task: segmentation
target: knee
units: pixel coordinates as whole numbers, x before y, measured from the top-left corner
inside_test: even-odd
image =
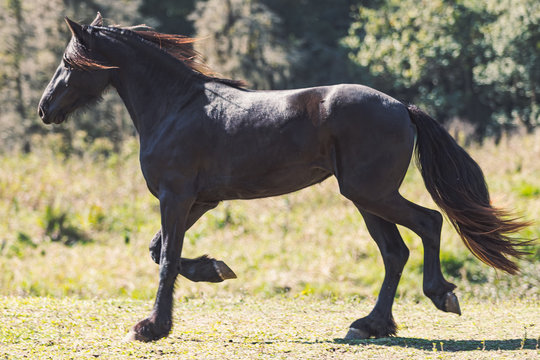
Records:
[[[175,260],[171,260],[167,259],[160,263],[160,268],[159,273],[161,281],[162,280],[170,280],[174,281],[181,270],[181,265],[179,259]]]

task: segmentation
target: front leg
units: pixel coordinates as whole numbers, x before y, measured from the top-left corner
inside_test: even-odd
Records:
[[[194,282],[221,282],[228,279],[232,279],[236,278],[236,274],[222,261],[210,258],[206,256],[202,256],[195,259],[180,258],[180,263],[179,274]],[[219,202],[195,202],[189,213],[186,224],[186,231],[207,211],[216,207]],[[153,259],[158,265],[160,261],[161,247],[162,242],[161,237],[161,230],[159,230],[151,241],[149,248],[150,254]]]
[[[153,341],[167,336],[172,328],[172,311],[174,288],[175,281],[178,274],[178,268],[180,264],[180,258],[187,221],[188,215],[195,199],[191,192],[184,192],[183,194],[162,188],[159,194],[162,228],[162,245],[160,257],[160,277],[158,289],[153,310],[150,316],[136,324],[128,336],[127,340]]]
[[[217,283],[229,279],[233,279],[237,278],[236,274],[222,261],[204,255],[194,259],[184,258],[180,258],[178,273],[192,282],[208,282]],[[161,230],[159,230],[152,240],[149,248],[152,259],[158,264],[159,264],[162,245],[161,244]]]
[[[190,209],[186,220],[186,224],[185,231],[191,228],[191,227],[203,214],[217,206],[219,202],[195,202]],[[151,256],[154,262],[158,264],[160,263],[161,249],[162,240],[161,239],[161,228],[155,235],[150,244],[149,248]]]

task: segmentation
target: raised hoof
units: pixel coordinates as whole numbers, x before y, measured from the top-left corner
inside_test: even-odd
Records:
[[[371,335],[365,331],[350,327],[344,339],[347,340],[357,340],[368,339]]]
[[[195,259],[181,259],[181,265],[179,269],[179,274],[192,281],[197,282],[209,282],[216,283],[224,281],[224,280],[237,278],[236,274],[222,261],[211,258],[205,255]]]
[[[233,279],[237,278],[237,275],[222,261],[218,260],[214,260],[213,264],[214,268],[222,280]]]
[[[445,294],[445,295],[444,301],[445,311],[454,313],[461,316],[461,312],[459,302],[456,295],[452,292],[449,292]]]

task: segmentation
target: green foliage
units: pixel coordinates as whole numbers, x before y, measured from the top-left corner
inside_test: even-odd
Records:
[[[521,196],[528,198],[532,198],[540,196],[540,187],[532,184],[526,181],[522,181],[517,187],[516,185],[516,190],[519,194]]]
[[[16,236],[16,240],[5,250],[6,242],[4,241],[0,249],[7,257],[11,257],[15,256],[21,258],[24,254],[27,248],[36,248],[37,244],[34,243],[29,235],[23,232],[17,232]]]
[[[34,134],[62,133],[67,145],[75,132],[82,129],[88,134],[88,141],[101,137],[111,138],[114,143],[120,143],[125,137],[134,135],[134,130],[128,115],[116,94],[106,94],[103,101],[92,110],[92,114],[80,113],[76,116],[76,121],[65,124],[62,128],[54,129],[47,128],[41,124],[36,112],[37,105],[42,93],[60,61],[62,53],[71,35],[63,20],[66,15],[89,24],[98,10],[115,17],[114,21],[131,25],[138,22],[140,18],[136,11],[139,5],[140,0],[130,0],[114,2],[101,0],[93,1],[32,0],[2,1],[0,3],[0,72],[0,150],[15,148],[22,148],[29,151],[33,145],[31,139]]]
[[[447,1],[406,1],[389,0],[378,3],[374,8],[359,6],[354,21],[344,42],[353,60],[368,71],[374,86],[406,101],[421,104],[443,122],[458,117],[475,123],[478,137],[499,131],[501,126],[520,121],[530,130],[539,123],[537,100],[539,93],[536,83],[539,78],[538,69],[540,65],[538,54],[540,30],[540,14],[538,2],[526,0],[513,1],[497,0],[481,2],[463,0]]]
[[[193,22],[198,36],[204,39],[196,43],[196,47],[203,56],[210,66],[229,77],[239,79],[247,79],[253,88],[262,89],[281,87],[290,76],[290,65],[294,60],[295,54],[294,49],[287,44],[286,35],[281,29],[281,19],[259,0],[209,0],[204,2],[198,2],[195,11],[190,17]]]
[[[179,2],[167,1],[143,0],[140,9],[142,15],[149,18],[149,23],[161,31],[189,35],[195,33],[204,40],[199,46],[202,53],[214,67],[217,72],[229,77],[237,77],[245,80],[252,86],[258,88],[275,88],[311,86],[351,81],[352,67],[346,53],[339,44],[339,40],[346,35],[350,21],[350,2],[346,0],[334,0],[330,8],[326,0],[297,1],[293,2],[284,0],[198,1],[192,0]],[[269,54],[272,47],[277,54],[261,60],[256,53]],[[243,50],[241,42],[252,42],[250,51]],[[246,40],[246,31],[250,33],[251,40]],[[271,71],[274,78],[268,81]]]
[[[53,206],[51,205],[46,205],[42,221],[44,228],[45,237],[52,242],[59,242],[69,246],[71,246],[77,243],[87,243],[91,241],[91,239],[73,224],[69,217],[69,212]]]
[[[297,55],[293,60],[291,74],[286,83],[287,87],[303,87],[325,85],[340,83],[349,83],[363,80],[358,76],[353,76],[355,66],[348,58],[347,51],[340,45],[340,41],[347,33],[352,19],[351,14],[351,0],[332,0],[331,6],[327,0],[294,1],[286,0],[264,0],[263,2],[282,19],[281,27],[288,40],[292,45]]]
[[[540,91],[538,83],[540,79],[540,2],[533,0],[491,0],[486,2],[487,9],[495,16],[496,20],[488,24],[483,30],[487,41],[491,47],[492,55],[490,61],[475,68],[475,80],[482,85],[491,89],[484,96],[486,100],[495,105],[493,120],[502,125],[507,125],[514,119],[530,131],[540,123],[540,106],[538,102]]]
[[[148,25],[153,26],[161,32],[175,34],[180,34],[189,36],[193,34],[194,31],[192,22],[188,21],[188,16],[192,13],[195,8],[196,0],[184,0],[180,1],[174,0],[142,0],[139,9],[140,15],[147,19]]]

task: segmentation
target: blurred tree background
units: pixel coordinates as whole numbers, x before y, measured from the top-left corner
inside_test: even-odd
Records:
[[[478,140],[517,129],[532,132],[540,123],[539,91],[540,71],[540,3],[536,0],[334,0],[330,2],[326,0],[122,0],[113,2],[101,0],[3,0],[0,4],[0,150],[16,149],[31,151],[33,137],[59,132],[63,140],[61,151],[67,154],[77,153],[75,143],[80,140],[89,143],[99,138],[108,139],[112,152],[126,139],[136,135],[123,105],[113,90],[105,95],[103,101],[90,112],[82,113],[61,127],[45,127],[36,116],[37,103],[60,58],[70,35],[62,19],[66,15],[84,23],[90,22],[99,9],[109,24],[131,25],[145,23],[161,31],[200,37],[197,48],[216,71],[224,76],[245,80],[254,89],[279,89],[323,85],[345,82],[366,84],[388,93],[405,102],[414,103],[425,108],[444,124],[456,121],[470,124],[471,136]]]

